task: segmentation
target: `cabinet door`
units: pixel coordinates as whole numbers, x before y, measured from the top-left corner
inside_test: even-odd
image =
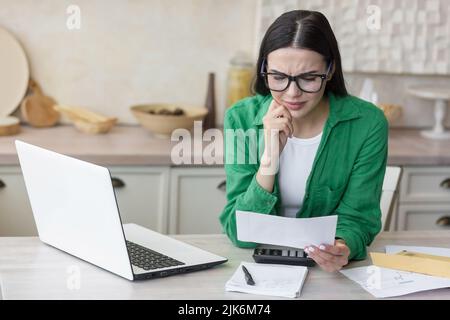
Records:
[[[109,167],[120,212],[122,223],[135,223],[150,229],[163,233],[167,233],[167,215],[168,211],[167,207],[168,201],[167,195],[168,191],[169,171],[169,167]]]
[[[450,203],[450,167],[405,167],[402,176],[400,192],[400,201],[403,202],[430,203],[443,202]]]
[[[219,221],[219,216],[226,203],[225,182],[225,173],[223,168],[214,168],[205,167],[201,168],[172,168],[171,173],[170,193],[169,197],[170,205],[169,233],[176,234],[213,234],[222,233],[222,229]]]
[[[4,167],[0,167],[0,236],[37,236],[37,231],[32,212],[23,177],[20,167],[12,166],[6,166]]]
[[[407,205],[400,205],[398,213],[399,215],[398,226],[400,231],[407,230],[405,231],[418,230],[450,230],[450,205],[415,205],[409,204]]]

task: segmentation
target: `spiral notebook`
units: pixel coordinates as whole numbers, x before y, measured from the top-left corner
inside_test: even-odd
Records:
[[[233,291],[261,295],[267,295],[291,298],[299,297],[308,272],[307,267],[301,266],[296,266],[273,264],[261,264],[246,262],[242,262],[236,270],[232,277],[227,282],[225,286],[225,291]],[[247,284],[242,266],[243,264],[245,266],[251,275],[256,285],[251,285]]]

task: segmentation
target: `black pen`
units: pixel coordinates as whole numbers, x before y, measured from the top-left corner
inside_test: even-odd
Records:
[[[255,283],[251,275],[247,269],[243,264],[242,267],[242,268],[245,275],[245,279],[247,284],[250,285],[255,285]]]

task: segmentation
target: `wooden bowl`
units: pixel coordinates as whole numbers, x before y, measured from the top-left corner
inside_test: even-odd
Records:
[[[117,123],[117,119],[115,118],[110,118],[112,119],[101,122],[92,122],[86,121],[82,119],[77,119],[73,120],[74,124],[75,127],[79,130],[85,133],[94,134],[101,134],[109,132],[113,126]]]
[[[53,108],[57,111],[63,114],[69,118],[73,122],[75,127],[79,130],[85,133],[92,134],[100,134],[107,133],[117,122],[117,118],[113,117],[108,117],[98,113],[93,112],[85,108],[77,107],[73,107],[58,105],[54,105]]]
[[[157,136],[166,137],[171,136],[172,132],[177,129],[182,128],[189,130],[193,129],[194,121],[199,121],[204,119],[208,112],[207,108],[201,107],[183,107],[171,104],[146,104],[144,105],[136,105],[131,107],[130,109],[133,114],[142,127],[143,127]],[[184,111],[182,115],[166,114],[158,114],[164,109],[172,114],[176,109]]]

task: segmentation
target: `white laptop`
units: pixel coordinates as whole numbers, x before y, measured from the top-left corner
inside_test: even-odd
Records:
[[[17,140],[15,142],[18,155],[40,240],[45,243],[129,280],[135,280],[161,277],[208,268],[226,262],[227,259],[200,249],[135,224],[122,224],[109,170],[105,168]]]

